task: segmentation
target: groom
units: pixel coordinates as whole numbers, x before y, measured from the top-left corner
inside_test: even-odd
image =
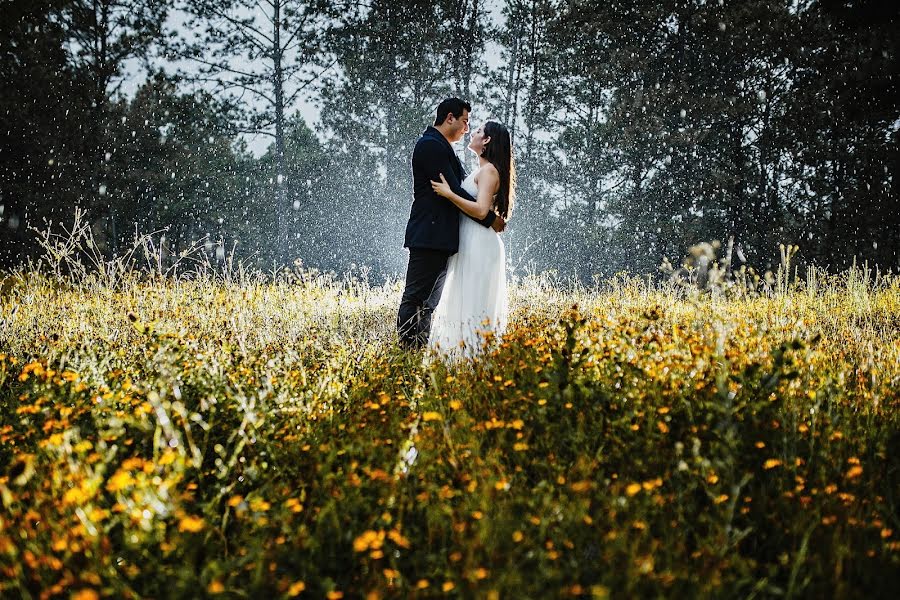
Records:
[[[408,349],[419,349],[427,344],[431,326],[431,316],[440,300],[449,257],[458,251],[460,210],[451,202],[437,195],[432,189],[431,181],[438,181],[442,172],[455,193],[474,202],[474,198],[461,187],[465,172],[451,145],[461,140],[469,128],[470,104],[458,98],[447,98],[438,105],[434,126],[429,126],[416,143],[412,157],[414,197],[406,230],[404,247],[409,248],[409,260],[404,291],[398,313],[397,326],[401,346]],[[499,232],[505,228],[505,220],[490,210],[486,217],[478,222]]]

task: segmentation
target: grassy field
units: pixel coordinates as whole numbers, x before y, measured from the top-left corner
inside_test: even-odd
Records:
[[[900,279],[855,270],[832,277],[813,272],[800,280],[718,287],[710,292],[625,278],[572,289],[538,277],[513,284],[511,328],[476,364],[447,365],[397,350],[393,325],[401,289],[302,271],[270,277],[200,272],[189,278],[142,275],[130,270],[66,271],[50,257],[42,267],[6,275],[0,305],[0,596],[5,598],[194,597],[425,598],[886,597],[900,588]]]

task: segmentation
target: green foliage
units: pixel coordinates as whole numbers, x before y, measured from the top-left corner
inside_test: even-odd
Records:
[[[168,226],[170,262],[205,235],[229,253],[265,268],[294,262],[339,272],[360,264],[379,277],[403,270],[402,235],[410,199],[409,155],[440,98],[453,94],[473,101],[475,122],[491,116],[507,123],[514,135],[519,201],[505,239],[517,272],[554,269],[585,282],[626,269],[645,274],[699,240],[734,240],[735,259],[767,268],[778,260],[771,250],[787,240],[800,246],[800,261],[839,270],[868,260],[884,269],[897,267],[900,239],[897,62],[898,3],[764,0],[719,3],[696,0],[614,3],[507,0],[497,13],[482,1],[374,1],[362,4],[281,0],[260,6],[249,0],[158,1],[136,0],[7,0],[0,32],[0,183],[0,262],[9,267],[37,257],[38,243],[28,232],[46,219],[68,222],[77,207],[85,211],[107,261],[128,245],[134,231]],[[245,135],[266,136],[274,142],[261,158],[247,155]],[[312,104],[321,109],[320,123],[303,124],[297,111]],[[174,5],[187,22],[176,32],[163,27]]]
[[[83,156],[84,136],[78,125],[87,118],[90,100],[73,68],[68,62],[64,47],[67,32],[49,15],[61,2],[39,2],[24,0],[3,3],[4,17],[0,26],[0,128],[4,132],[0,139],[0,237],[0,264],[10,266],[35,253],[36,247],[28,239],[26,223],[40,223],[42,218],[70,221],[73,205],[83,192],[83,181],[78,181],[87,164],[87,157]]]
[[[898,196],[896,188],[897,82],[897,6],[866,2],[706,2],[698,0],[614,3],[509,0],[503,4],[507,20],[499,38],[507,53],[491,81],[495,107],[516,130],[515,143],[522,174],[523,232],[511,254],[523,253],[539,239],[529,258],[537,270],[562,267],[585,280],[598,273],[608,276],[621,269],[644,273],[654,270],[661,255],[672,255],[701,239],[734,240],[750,263],[761,266],[777,262],[769,250],[790,239],[800,245],[804,262],[841,268],[867,259],[888,268],[898,265]],[[560,258],[573,255],[583,260],[567,262]]]
[[[167,230],[168,250],[176,255],[204,236],[211,242],[237,237],[246,229],[245,220],[255,217],[246,176],[252,172],[247,157],[232,145],[233,131],[226,106],[207,93],[186,94],[178,92],[173,80],[160,73],[139,89],[131,101],[115,107],[116,124],[111,133],[113,151],[105,162],[110,176],[104,194],[116,206],[119,217],[140,231]],[[124,245],[125,239],[115,240],[117,249]]]

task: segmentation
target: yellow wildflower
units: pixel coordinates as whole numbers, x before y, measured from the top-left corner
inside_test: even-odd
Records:
[[[193,533],[201,531],[204,527],[205,523],[203,518],[189,515],[182,518],[179,522],[178,529],[183,532],[189,532]]]
[[[306,584],[302,581],[297,581],[291,585],[288,589],[287,593],[289,597],[294,597],[298,595],[306,589]]]

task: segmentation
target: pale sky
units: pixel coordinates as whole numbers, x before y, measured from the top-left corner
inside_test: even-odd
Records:
[[[121,88],[121,92],[128,97],[132,97],[140,85],[144,82],[146,75],[138,60],[133,60],[126,64],[126,70],[128,74]],[[297,103],[296,108],[310,127],[318,131],[320,125],[319,110],[313,105],[314,91],[309,94],[301,95]],[[272,137],[261,135],[246,135],[245,139],[251,152],[256,156],[263,154],[272,141]],[[502,18],[502,0],[488,0],[485,5],[491,20],[495,23],[499,23]],[[493,67],[499,64],[500,49],[489,40],[484,57],[489,67]],[[168,25],[182,36],[187,36],[189,32],[184,26],[184,19],[180,12],[169,16]],[[174,70],[177,63],[169,63],[161,65],[168,71]],[[157,58],[155,64],[161,64]]]

